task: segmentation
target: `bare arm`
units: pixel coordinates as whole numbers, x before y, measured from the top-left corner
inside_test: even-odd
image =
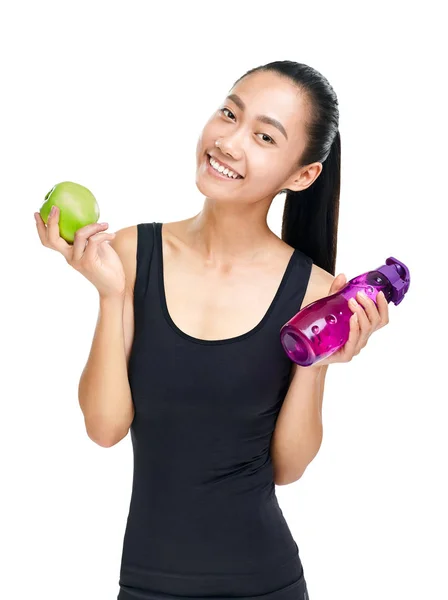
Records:
[[[308,368],[294,364],[292,368],[293,377],[278,418],[271,445],[271,453],[274,470],[275,485],[285,485],[297,481],[302,475],[308,465],[318,453],[323,439],[322,406],[325,378],[328,366]]]
[[[126,277],[126,289],[124,295],[99,298],[99,313],[90,353],[79,382],[78,393],[79,403],[84,416],[87,434],[96,443],[104,447],[109,447],[117,443],[127,435],[134,416],[134,409],[128,377],[128,363],[134,335],[133,291],[135,282],[136,262],[137,228],[133,226],[117,231],[115,239],[109,243],[121,258]]]
[[[286,485],[298,480],[303,474],[309,464],[317,454],[321,446],[323,438],[322,408],[326,374],[329,365],[310,367],[304,367],[292,364],[290,384],[277,420],[271,444],[271,453],[274,470],[275,485]],[[326,295],[335,277],[322,269],[313,269],[313,280],[310,286],[310,293],[303,302],[304,306]]]

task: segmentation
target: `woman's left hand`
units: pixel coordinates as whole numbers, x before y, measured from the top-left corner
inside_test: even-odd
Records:
[[[348,304],[353,313],[350,319],[350,328],[349,337],[344,346],[327,358],[317,362],[311,366],[319,367],[333,363],[344,362],[350,362],[354,356],[358,355],[362,349],[366,346],[368,340],[373,333],[389,323],[388,303],[385,298],[383,293],[379,292],[376,297],[377,304],[367,296],[363,297],[358,291],[356,298],[358,305],[353,307],[350,301]],[[329,296],[337,292],[346,285],[346,278],[344,274],[339,274],[333,281],[327,296]]]

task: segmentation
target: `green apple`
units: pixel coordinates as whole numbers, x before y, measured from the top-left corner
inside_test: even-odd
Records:
[[[73,243],[75,234],[77,230],[89,224],[96,223],[100,215],[98,203],[92,193],[85,187],[79,184],[71,182],[62,182],[57,184],[47,193],[43,204],[40,209],[40,214],[44,222],[47,223],[49,213],[54,204],[59,208],[59,228],[60,236],[69,243]]]

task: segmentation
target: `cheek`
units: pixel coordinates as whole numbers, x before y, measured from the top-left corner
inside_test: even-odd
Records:
[[[197,155],[203,154],[213,145],[214,141],[212,128],[208,125],[206,125],[201,132],[198,139],[196,149]]]
[[[199,136],[198,141],[197,139],[196,150],[196,156],[198,157],[201,150],[202,144],[202,136]]]
[[[226,128],[226,125],[222,120],[215,116],[212,116],[206,123],[202,130],[201,135],[204,143],[209,145],[205,147],[210,147],[210,143],[212,146],[217,139],[228,134],[231,130],[228,123]]]
[[[269,194],[281,187],[285,179],[284,172],[284,165],[278,164],[277,162],[273,163],[271,158],[264,159],[253,165],[251,169],[250,177],[254,184],[254,185],[258,187],[260,194]]]
[[[253,172],[256,178],[261,181],[266,183],[268,185],[274,183],[279,179],[280,173],[279,174],[280,169],[278,165],[273,164],[271,157],[270,158],[268,155],[260,157],[259,161],[253,163]]]
[[[200,135],[197,141],[196,148],[196,154],[197,164],[199,164],[203,159],[208,148],[209,148],[210,144],[207,140],[207,139],[204,135],[204,130]]]

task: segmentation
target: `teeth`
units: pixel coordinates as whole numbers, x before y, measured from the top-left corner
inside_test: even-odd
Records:
[[[211,157],[209,157],[209,161],[212,167],[220,173],[226,175],[230,178],[235,179],[239,178],[239,176],[235,173],[229,169],[221,165]]]

